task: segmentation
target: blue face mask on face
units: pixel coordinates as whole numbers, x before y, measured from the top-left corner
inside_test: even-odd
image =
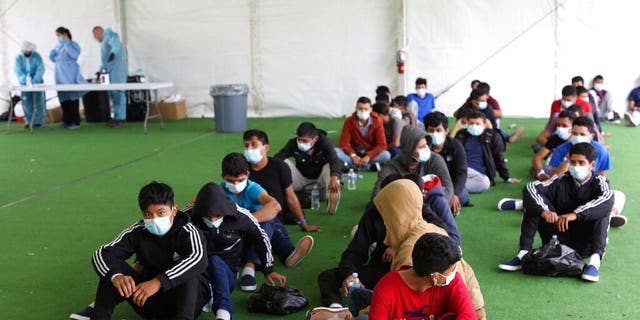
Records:
[[[469,125],[466,130],[472,135],[475,136],[480,136],[484,130],[484,127],[480,125]]]
[[[571,134],[569,130],[569,128],[563,127],[557,127],[555,133],[557,136],[563,140],[566,140]]]
[[[570,142],[571,140],[572,145],[574,145],[580,143],[586,143],[590,142],[590,137],[586,136],[582,136],[574,135],[573,137],[572,135]]]
[[[157,236],[161,236],[165,234],[171,229],[172,223],[170,219],[170,215],[166,215],[168,216],[152,219],[144,219],[144,223],[146,230],[153,234]]]
[[[303,143],[297,142],[298,149],[302,152],[307,152],[312,148],[312,144],[310,143]]]
[[[261,161],[263,157],[261,153],[262,149],[262,147],[254,149],[248,149],[244,151],[244,153],[245,157],[250,164],[256,164]]]
[[[431,152],[429,148],[427,147],[428,148],[420,149],[418,152],[418,157],[414,159],[421,163],[426,162],[430,159]]]
[[[478,102],[478,109],[483,110],[487,108],[488,104],[485,100],[484,102]]]
[[[223,221],[224,217],[221,217],[215,221],[210,221],[207,219],[203,218],[203,220],[205,224],[208,228],[219,228]]]
[[[575,180],[580,181],[581,181],[587,177],[590,171],[588,166],[569,166],[568,170],[570,174]]]
[[[436,146],[440,146],[445,140],[445,136],[444,132],[435,132],[431,133],[428,133],[429,136],[431,136],[433,145]]]

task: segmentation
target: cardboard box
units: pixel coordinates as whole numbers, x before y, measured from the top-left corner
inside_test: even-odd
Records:
[[[62,110],[60,106],[58,106],[54,108],[51,108],[47,110],[49,117],[53,118],[51,119],[45,117],[45,121],[47,121],[47,123],[52,120],[54,121],[52,122],[58,122],[62,121]]]
[[[158,105],[160,111],[164,120],[178,120],[186,118],[186,104],[185,100],[181,100],[174,102],[163,102]],[[150,105],[149,115],[152,116],[156,114],[156,110],[155,106],[152,102]],[[152,120],[159,120],[157,118]]]

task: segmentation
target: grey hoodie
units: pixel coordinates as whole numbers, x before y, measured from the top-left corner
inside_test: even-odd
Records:
[[[416,126],[408,125],[403,128],[400,140],[402,152],[391,160],[378,174],[378,179],[374,187],[372,194],[372,199],[379,192],[381,183],[386,177],[394,174],[398,174],[403,176],[409,174],[416,174],[421,177],[428,174],[435,174],[440,178],[442,185],[446,190],[446,197],[449,202],[453,194],[453,185],[446,163],[438,153],[432,151],[429,160],[423,163],[419,163],[417,167],[413,169],[408,168],[410,164],[415,161],[412,155],[421,139],[426,137],[426,133],[423,128]]]

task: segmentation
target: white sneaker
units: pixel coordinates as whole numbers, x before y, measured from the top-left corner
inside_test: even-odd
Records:
[[[634,115],[629,112],[625,112],[624,117],[627,122],[628,125],[637,127],[639,123]]]

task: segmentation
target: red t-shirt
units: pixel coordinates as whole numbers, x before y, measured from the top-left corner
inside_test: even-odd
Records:
[[[593,114],[593,111],[591,106],[589,102],[585,102],[584,100],[580,99],[576,99],[575,104],[579,105],[583,111],[584,114]],[[561,99],[554,101],[551,106],[550,118],[555,113],[560,113],[563,109]]]
[[[478,319],[466,286],[458,273],[449,285],[442,287],[432,287],[423,292],[417,292],[408,287],[401,277],[397,269],[385,275],[375,286],[369,316],[369,320],[435,320],[442,319],[448,316],[457,315],[457,320]],[[403,266],[400,271],[411,267]]]

